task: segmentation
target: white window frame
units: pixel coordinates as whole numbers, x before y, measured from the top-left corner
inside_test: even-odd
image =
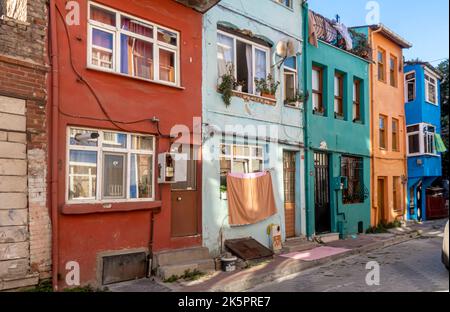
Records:
[[[416,73],[415,71],[411,71],[404,74],[405,78],[405,101],[406,103],[410,103],[416,100],[417,91],[416,84]],[[414,97],[412,101],[409,101],[408,96],[408,84],[410,83],[413,82],[414,88]],[[408,79],[407,78],[408,74],[409,76],[410,74],[414,74],[414,78]]]
[[[269,75],[271,72],[270,52],[271,52],[270,48],[264,46],[251,41],[229,33],[221,30],[217,30],[217,33],[234,40],[233,41],[233,54],[234,60],[233,58],[234,77],[237,78],[237,66],[236,68],[237,60],[237,41],[239,41],[252,46],[252,58],[253,74],[252,78],[253,88],[252,93],[248,93],[255,95],[256,93],[256,87],[254,82],[256,71],[256,50],[262,51],[266,53],[266,75]],[[221,44],[217,42],[218,45],[222,45]],[[268,79],[265,76],[264,79]]]
[[[180,87],[180,32],[134,16],[111,8],[89,0],[88,5],[88,11],[87,20],[88,26],[88,36],[87,68],[109,72],[136,79],[155,82],[167,85]],[[153,44],[153,71],[154,75],[153,79],[148,79],[130,74],[126,74],[122,73],[120,64],[121,60],[121,43],[120,39],[122,34],[134,38]],[[92,32],[94,28],[103,31],[108,32],[113,34],[113,69],[106,68],[92,64]],[[162,49],[175,53],[175,82],[160,80],[159,73],[160,68],[159,59],[159,50]],[[146,37],[126,30],[121,30],[121,18],[122,16],[136,21],[153,30],[153,38]],[[90,19],[92,6],[100,8],[116,14],[116,26],[109,25]],[[175,46],[158,41],[158,29],[169,31],[177,35],[177,42]]]
[[[299,103],[298,102],[290,103],[287,102],[286,93],[286,75],[290,75],[294,76],[294,94],[297,94],[299,88],[298,83],[298,69],[297,71],[298,65],[298,59],[296,55],[292,57],[296,60],[295,61],[296,68],[292,68],[283,64],[283,77],[284,81],[283,94],[283,99],[285,106],[290,107],[294,107],[298,108],[299,107]]]
[[[427,70],[425,70],[424,73],[425,94],[425,101],[428,103],[438,106],[438,79],[434,74]],[[435,90],[435,97],[434,102],[430,101],[429,98],[429,85],[430,85],[434,86]],[[427,76],[430,80],[433,79],[434,81],[434,83],[430,82],[432,81],[427,80]]]
[[[284,0],[272,0],[278,4],[283,6],[292,10],[293,8],[293,1],[295,0],[288,0],[289,2],[289,3],[287,6],[284,2]]]
[[[219,160],[221,159],[230,160],[231,164],[231,173],[234,173],[234,161],[235,159],[240,160],[248,160],[249,162],[249,169],[253,168],[253,160],[262,161],[262,171],[264,171],[264,147],[259,145],[232,144],[228,143],[223,143],[221,144],[220,145],[220,151]],[[250,148],[249,149],[249,156],[245,156],[235,155],[234,151],[234,147]],[[252,155],[252,150],[253,148],[260,149],[262,153],[260,157]],[[231,148],[230,149],[230,154],[223,154],[221,153],[222,149],[223,146]]]
[[[436,126],[426,123],[416,123],[418,124],[414,124],[408,125],[406,131],[409,127],[418,126],[419,126],[419,130],[413,132],[407,133],[406,147],[407,147],[407,157],[422,156],[426,155],[431,156],[440,157],[440,155],[436,153],[435,138],[436,130]],[[414,135],[419,135],[419,152],[415,153],[410,153],[409,150],[409,137],[412,136],[416,136]],[[425,143],[425,139],[432,134],[433,136],[433,153],[427,153],[426,150]],[[433,127],[435,130],[435,132],[425,132],[425,127]]]
[[[131,133],[101,129],[90,128],[74,126],[68,126],[66,132],[66,164],[65,173],[66,171],[65,199],[67,204],[96,204],[113,203],[136,202],[155,202],[155,177],[156,173],[155,162],[155,157],[156,137],[152,135],[137,133]],[[97,152],[97,158],[96,191],[95,198],[75,199],[69,200],[70,160],[70,150]],[[125,172],[124,176],[125,184],[124,198],[103,197],[103,166],[105,154],[118,154],[125,155]],[[152,156],[151,170],[152,174],[152,198],[130,198],[131,158],[132,154]],[[97,146],[70,145],[70,133],[71,129],[95,132],[99,134],[97,141]],[[126,148],[102,147],[105,142],[104,137],[104,132],[111,132],[117,134],[123,134],[127,136]],[[132,136],[153,137],[153,142],[152,151],[144,150],[138,150],[132,149]]]

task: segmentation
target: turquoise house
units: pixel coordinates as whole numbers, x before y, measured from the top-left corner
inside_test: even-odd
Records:
[[[311,11],[305,12],[304,21],[312,22],[305,26],[305,38],[304,60],[305,88],[308,98],[304,111],[305,120],[306,186],[306,202],[307,236],[311,237],[339,233],[341,238],[350,235],[365,232],[370,226],[370,129],[369,106],[369,60],[363,57],[371,54],[363,49],[355,49],[364,37],[353,37],[353,46],[350,50],[345,40],[333,26],[331,21]]]
[[[224,240],[251,237],[269,248],[271,239],[267,230],[278,224],[283,239],[305,235],[306,231],[303,125],[302,36],[302,1],[223,0],[204,15],[203,52],[203,147],[202,151],[203,163],[202,227],[203,244],[213,256],[222,253]],[[276,209],[275,214],[258,222],[238,226],[229,224],[228,192],[226,178],[228,173],[251,173],[265,171],[271,173]],[[262,90],[258,82],[265,78],[268,84],[270,74],[276,87],[271,90]],[[225,78],[234,80],[233,88],[223,92]],[[289,54],[283,55],[278,48],[288,47]],[[222,93],[230,95],[228,99]]]

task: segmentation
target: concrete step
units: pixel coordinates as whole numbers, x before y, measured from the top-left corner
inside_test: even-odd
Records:
[[[165,280],[173,276],[180,276],[184,275],[185,271],[189,270],[192,272],[196,270],[201,271],[199,272],[207,273],[215,271],[215,263],[213,259],[203,259],[201,260],[196,260],[188,262],[178,264],[166,265],[158,267],[157,271],[157,275],[163,280]]]
[[[340,239],[340,234],[338,233],[328,233],[326,234],[320,234],[315,236],[315,240],[321,243],[328,243],[332,242],[337,241]]]
[[[318,243],[309,241],[303,238],[301,238],[297,239],[287,240],[283,245],[283,253],[300,252],[312,249],[318,246]]]
[[[193,248],[189,248],[173,250],[159,252],[154,254],[154,265],[158,267],[165,266],[181,264],[186,263],[197,260],[204,260],[209,259],[209,252],[208,248],[204,247],[195,247]]]

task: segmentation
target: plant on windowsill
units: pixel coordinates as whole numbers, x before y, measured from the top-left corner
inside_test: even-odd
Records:
[[[301,92],[297,91],[294,97],[286,99],[284,102],[284,104],[288,106],[299,107],[300,105],[300,103],[304,103],[305,99],[305,96],[303,92]]]
[[[257,94],[261,96],[266,98],[275,99],[275,95],[280,84],[280,82],[274,80],[272,75],[270,74],[269,74],[266,79],[262,78],[261,79],[255,78],[255,83]]]
[[[233,64],[229,63],[228,65],[227,63],[227,72],[220,77],[220,82],[218,86],[218,91],[222,94],[222,98],[226,106],[229,106],[231,103],[231,98],[233,94],[233,92],[237,84],[236,77],[235,79],[234,72],[234,68]]]
[[[313,109],[313,114],[318,115],[319,115],[323,116],[325,112],[324,108],[322,107],[317,107]]]
[[[334,113],[335,115],[335,119],[338,119],[343,120],[344,119],[344,115],[341,113],[336,112]]]
[[[242,92],[241,93],[243,92],[243,88],[245,85],[245,81],[236,81],[235,83],[234,90],[238,92]]]

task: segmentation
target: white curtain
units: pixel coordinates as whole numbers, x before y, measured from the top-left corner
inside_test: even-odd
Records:
[[[217,54],[218,62],[218,69],[219,77],[225,74],[227,70],[227,64],[232,63],[233,63],[234,59],[234,42],[233,38],[228,37],[221,34],[218,34],[218,56]]]
[[[253,93],[253,57],[252,59],[253,50],[252,52],[253,49],[251,45],[246,45],[246,57],[248,73],[248,93]]]

